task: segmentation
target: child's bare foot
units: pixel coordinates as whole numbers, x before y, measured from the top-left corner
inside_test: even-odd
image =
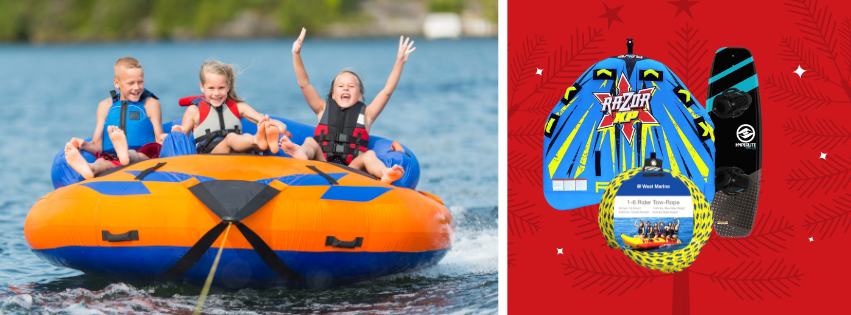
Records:
[[[257,126],[257,131],[253,137],[253,141],[260,151],[264,151],[268,148],[268,144],[265,131],[266,127],[266,123],[265,119],[259,122]]]
[[[128,153],[128,146],[126,136],[123,131],[119,127],[115,126],[108,126],[107,130],[111,141],[112,141],[115,152],[119,159],[121,165],[128,165],[130,161]]]
[[[279,144],[281,149],[288,155],[293,158],[303,160],[309,160],[306,154],[301,147],[294,143],[286,136],[283,137],[281,137]]]
[[[400,165],[395,165],[391,168],[386,168],[382,170],[382,174],[381,181],[385,183],[389,184],[401,178],[404,174],[404,170]]]
[[[82,139],[74,137],[69,142],[73,147],[79,150],[81,150],[83,145],[86,142]]]
[[[67,163],[85,179],[90,179],[94,177],[91,167],[87,161],[81,155],[75,146],[78,144],[70,142],[66,144],[65,151],[65,155]]]
[[[269,149],[273,154],[277,154],[279,150],[279,137],[280,131],[277,126],[273,125],[274,124],[269,124],[265,130],[265,136],[268,143]],[[259,129],[257,133],[260,133]]]
[[[398,141],[394,141],[393,143],[392,141],[391,147],[394,151],[405,152],[404,148],[402,146]]]

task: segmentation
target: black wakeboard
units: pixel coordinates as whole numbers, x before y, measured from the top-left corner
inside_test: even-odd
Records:
[[[745,48],[721,48],[715,54],[711,71],[706,105],[715,127],[716,169],[715,179],[716,191],[711,207],[714,217],[716,234],[723,237],[744,237],[749,235],[754,225],[759,197],[761,170],[761,120],[760,99],[757,76],[752,54]]]

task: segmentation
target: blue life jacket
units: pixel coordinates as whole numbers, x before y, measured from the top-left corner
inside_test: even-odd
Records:
[[[124,131],[127,138],[128,148],[134,150],[138,149],[148,143],[156,142],[153,126],[147,115],[144,105],[145,100],[149,97],[158,98],[152,93],[144,89],[138,102],[131,102],[128,100],[120,100],[119,94],[114,90],[110,91],[113,103],[110,108],[104,125],[103,134],[103,140],[102,153],[114,153],[114,147],[108,135],[107,127],[111,125],[117,126]]]

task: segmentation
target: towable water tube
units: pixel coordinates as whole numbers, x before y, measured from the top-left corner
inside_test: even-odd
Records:
[[[387,275],[436,263],[449,251],[454,227],[451,215],[440,199],[427,193],[388,185],[355,170],[327,162],[305,161],[273,156],[245,155],[187,155],[145,161],[114,170],[109,174],[58,189],[41,198],[30,211],[25,223],[25,237],[37,256],[56,265],[120,279],[167,279],[201,284],[207,276],[228,223],[232,223],[213,285],[230,288],[283,286],[292,287],[322,287]]]
[[[642,239],[637,236],[632,237],[621,234],[621,238],[627,247],[634,249],[652,249],[668,245],[672,245],[681,244],[681,240],[676,240],[676,242],[670,242],[659,240],[652,240],[646,241]]]
[[[224,250],[213,281],[214,286],[229,288],[255,287],[319,287],[344,284],[435,264],[450,250],[454,226],[451,215],[438,197],[414,190],[419,179],[419,163],[409,148],[404,152],[392,151],[390,140],[372,136],[369,146],[387,165],[400,164],[406,169],[404,177],[389,185],[363,172],[332,163],[291,159],[281,152],[279,156],[240,154],[191,154],[153,159],[117,168],[86,182],[68,166],[61,151],[55,158],[52,173],[55,190],[37,201],[28,214],[25,224],[25,237],[36,255],[52,264],[119,279],[136,280],[172,280],[201,285],[211,268],[219,246],[224,240]],[[278,117],[272,117],[286,123],[295,143],[313,135],[313,127]],[[243,119],[244,132],[254,134],[257,126]],[[181,121],[164,123],[164,131]],[[94,162],[94,157],[84,152],[87,159]],[[164,146],[163,152],[174,149]]]
[[[543,190],[547,202],[556,210],[568,210],[600,203],[606,189],[613,178],[625,171],[642,166],[646,158],[661,158],[664,164],[660,167],[686,175],[707,197],[710,203],[714,193],[715,153],[713,124],[706,111],[677,76],[665,65],[655,60],[632,54],[630,47],[629,54],[611,57],[595,63],[582,74],[572,86],[566,88],[564,96],[554,107],[546,121],[543,142]]]

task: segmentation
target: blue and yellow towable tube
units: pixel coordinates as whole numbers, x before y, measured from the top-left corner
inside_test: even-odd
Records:
[[[216,286],[229,288],[286,286],[291,287],[324,287],[387,275],[437,263],[451,249],[451,236],[455,229],[451,215],[440,199],[427,193],[388,185],[349,168],[325,162],[296,160],[277,156],[240,155],[186,155],[139,162],[96,178],[57,189],[38,200],[28,214],[24,227],[27,241],[37,256],[56,265],[120,279],[170,280],[201,284],[210,270],[218,247],[224,240],[224,250],[213,281]],[[223,238],[229,223],[227,239]]]
[[[596,63],[584,72],[574,84],[566,90],[563,98],[558,102],[546,120],[543,150],[543,182],[545,198],[552,207],[559,210],[567,210],[599,203],[610,181],[624,171],[643,166],[644,160],[652,157],[664,160],[663,168],[685,175],[700,188],[710,203],[714,193],[715,151],[713,125],[707,113],[675,74],[662,63],[636,55],[629,54],[608,58]]]
[[[402,145],[406,152],[393,151],[391,145],[393,140],[371,135],[368,149],[374,151],[377,157],[389,167],[396,165],[402,166],[405,170],[403,177],[393,182],[393,186],[416,189],[420,175],[420,167],[416,156],[407,146]],[[56,189],[83,181],[82,177],[65,162],[64,151],[60,150],[55,157],[51,168],[52,181]],[[302,144],[307,137],[312,137],[316,126],[311,126],[280,117],[270,115],[271,118],[281,121],[287,125],[287,129],[293,136],[292,142]],[[243,118],[242,123],[244,133],[256,134],[256,125]],[[166,133],[171,130],[172,126],[181,124],[181,119],[163,123],[163,129]],[[95,156],[82,150],[81,155],[90,163],[95,162]],[[288,157],[281,149],[277,155],[279,156]],[[194,139],[191,135],[188,139]],[[91,141],[90,137],[85,141]],[[194,147],[194,142],[190,145]],[[169,149],[164,147],[164,151]]]

